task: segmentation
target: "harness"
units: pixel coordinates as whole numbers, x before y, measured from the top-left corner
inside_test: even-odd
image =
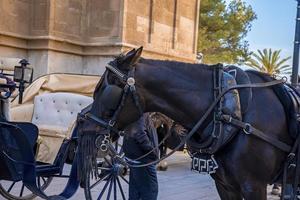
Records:
[[[131,167],[144,167],[158,163],[171,155],[187,143],[190,143],[192,137],[211,115],[213,115],[213,131],[209,138],[201,144],[196,145],[197,149],[196,153],[192,154],[192,169],[196,170],[202,173],[210,174],[215,172],[218,167],[216,160],[214,158],[214,153],[218,151],[222,146],[228,143],[238,131],[231,131],[230,134],[224,136],[224,127],[229,127],[244,131],[241,132],[247,135],[252,135],[260,139],[289,154],[285,163],[283,173],[283,193],[285,189],[289,168],[298,166],[295,170],[294,191],[296,191],[300,174],[300,144],[300,137],[299,135],[293,147],[275,138],[270,137],[260,130],[254,127],[250,124],[242,121],[241,116],[240,108],[234,106],[228,113],[223,109],[229,107],[224,104],[226,101],[226,95],[234,98],[236,103],[239,99],[234,97],[239,89],[260,88],[269,87],[285,83],[284,79],[260,83],[253,83],[237,84],[233,82],[224,87],[224,80],[232,81],[232,78],[224,78],[224,72],[222,66],[216,67],[214,74],[214,100],[204,114],[176,147],[170,152],[163,157],[155,161],[149,163],[141,164],[138,160],[148,155],[154,151],[158,150],[159,146],[171,135],[167,134],[163,140],[158,146],[139,158],[134,160],[128,160],[123,157],[120,157],[111,144],[110,135],[111,132],[123,137],[125,132],[115,127],[116,122],[120,113],[124,106],[127,98],[131,97],[141,117],[143,110],[136,89],[134,76],[135,68],[133,65],[127,76],[115,66],[108,64],[106,67],[105,77],[110,72],[116,75],[119,80],[125,85],[122,90],[117,86],[111,87],[106,90],[110,90],[105,94],[118,93],[120,101],[115,107],[113,116],[109,120],[102,119],[90,113],[90,109],[78,115],[80,119],[90,121],[106,129],[106,132],[97,137],[95,146],[103,152],[108,152],[123,165]],[[293,89],[291,94],[296,95]],[[300,99],[298,98],[298,103],[300,106]],[[300,117],[300,111],[297,116]],[[106,87],[110,84],[106,83]],[[296,193],[293,193],[294,198]]]
[[[201,135],[205,135],[201,141],[194,141],[192,137],[188,142],[188,146],[192,152],[195,151],[201,153],[197,155],[209,154],[213,155],[223,146],[228,143],[235,134],[237,132],[237,128],[233,127],[230,125],[224,123],[221,118],[225,111],[225,113],[229,114],[235,118],[240,120],[242,117],[240,103],[239,93],[237,89],[233,89],[224,94],[221,99],[218,103],[214,110],[212,119],[207,127],[206,126],[202,132],[201,130]],[[230,87],[237,85],[235,80],[233,76],[223,70],[223,65],[219,65],[214,68],[213,78],[214,82],[213,86],[214,100],[225,90]]]

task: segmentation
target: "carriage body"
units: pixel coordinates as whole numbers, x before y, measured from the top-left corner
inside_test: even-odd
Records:
[[[24,92],[22,105],[18,103],[18,97],[13,100],[9,109],[5,108],[8,100],[1,99],[1,109],[0,134],[1,138],[0,145],[1,150],[0,155],[0,194],[8,199],[32,199],[36,195],[46,199],[47,197],[43,191],[50,183],[53,177],[61,177],[67,179],[66,187],[62,193],[63,197],[68,198],[72,196],[76,191],[79,185],[77,174],[77,167],[76,156],[77,140],[76,117],[78,112],[92,102],[92,97],[93,91],[100,77],[94,76],[71,74],[49,74],[38,78],[29,85]],[[71,165],[69,172],[66,176],[63,171],[66,164]],[[12,194],[14,187],[17,187],[17,194]],[[54,146],[54,150],[46,151],[48,147]],[[52,101],[52,107],[45,105],[49,105],[49,101]],[[63,117],[69,111],[69,116]],[[53,124],[47,124],[52,119]],[[37,118],[44,118],[44,120],[37,120]],[[62,113],[59,117],[60,111]],[[66,120],[67,117],[71,118]]]

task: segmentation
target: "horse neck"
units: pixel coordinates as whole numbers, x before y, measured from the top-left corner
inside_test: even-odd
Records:
[[[137,65],[136,76],[139,92],[143,100],[145,112],[160,112],[187,127],[192,126],[204,113],[212,102],[213,100],[213,68],[205,65],[199,65],[165,61],[147,61],[147,60]]]

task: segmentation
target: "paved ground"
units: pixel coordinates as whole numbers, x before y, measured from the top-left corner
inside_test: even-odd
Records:
[[[158,172],[159,186],[159,200],[215,200],[219,200],[216,190],[213,183],[212,179],[208,176],[201,175],[190,171],[190,160],[187,156],[182,153],[178,153],[169,160],[168,159],[169,167],[168,171],[164,172]],[[54,194],[60,192],[64,185],[64,181],[55,180],[48,189],[47,193]],[[79,189],[76,194],[72,199],[75,200],[81,200],[85,199],[83,190]],[[269,195],[267,200],[277,200],[280,198]],[[99,190],[92,192],[95,194],[99,194]],[[127,187],[125,186],[124,190],[127,195]],[[4,199],[1,196],[0,199]]]

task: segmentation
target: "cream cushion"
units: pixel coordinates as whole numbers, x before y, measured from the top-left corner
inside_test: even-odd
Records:
[[[39,147],[37,156],[37,160],[43,162],[49,163],[53,163],[55,158],[64,139],[70,137],[71,132],[78,113],[84,108],[93,102],[93,98],[73,93],[68,93],[60,92],[58,93],[46,93],[39,95],[34,98],[34,107],[33,111],[32,122],[38,126],[39,130]]]

